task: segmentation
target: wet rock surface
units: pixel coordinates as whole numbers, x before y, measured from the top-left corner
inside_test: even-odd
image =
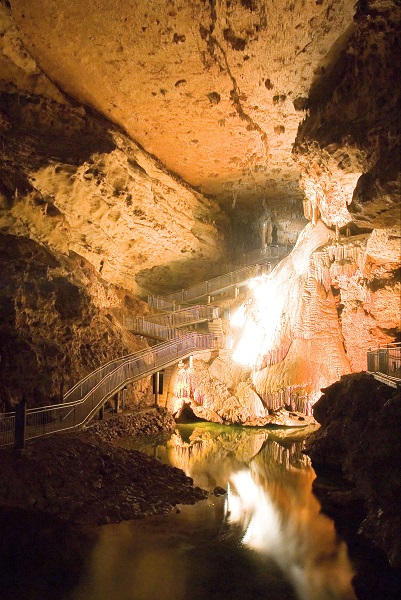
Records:
[[[326,224],[343,226],[352,219],[359,227],[380,228],[390,227],[400,218],[400,175],[399,168],[400,146],[399,103],[400,78],[399,61],[399,28],[401,9],[399,1],[368,0],[356,3],[355,32],[344,52],[340,53],[329,79],[322,78],[310,93],[309,102],[310,113],[299,128],[293,152],[302,174],[300,184],[306,192],[305,204],[310,206],[312,212],[317,210]]]
[[[135,419],[133,414],[124,427],[121,417],[109,420],[100,426],[94,426],[87,432],[56,435],[31,443],[23,451],[1,450],[0,503],[7,506],[23,508],[49,513],[66,520],[81,524],[98,525],[143,517],[148,515],[168,513],[177,503],[192,504],[208,496],[205,491],[193,486],[193,480],[185,475],[181,470],[164,464],[140,452],[119,448],[104,440],[126,433],[143,433],[158,430],[165,430],[162,411],[154,410]],[[170,419],[166,417],[167,429],[170,425]],[[111,433],[104,433],[108,427]]]
[[[312,460],[312,464],[318,475],[313,488],[322,504],[323,510],[335,520],[337,527],[348,542],[353,558],[360,567],[355,586],[361,598],[397,598],[401,587],[401,548],[399,532],[401,523],[399,503],[400,493],[400,461],[401,453],[400,436],[401,414],[400,391],[378,382],[369,374],[358,373],[342,377],[339,381],[324,390],[324,394],[314,407],[314,416],[322,426],[307,439],[306,450]]]

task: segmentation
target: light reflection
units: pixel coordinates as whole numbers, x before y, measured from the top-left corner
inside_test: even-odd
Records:
[[[235,456],[229,456],[224,432],[212,438],[205,431],[195,429],[188,443],[175,436],[176,447],[169,449],[171,462],[184,469],[198,485],[207,481],[206,473],[213,472],[213,481],[225,479],[227,491],[225,513],[228,525],[242,528],[241,540],[243,544],[274,559],[295,587],[300,600],[354,600],[355,596],[351,582],[353,574],[345,543],[338,539],[333,522],[320,513],[320,504],[312,493],[312,485],[315,475],[308,458],[302,454],[302,442],[288,443],[285,438],[294,435],[285,430],[267,436],[267,430],[260,430],[265,436],[258,451],[255,446],[249,446],[249,441],[239,433],[230,433],[230,446],[237,444]],[[247,451],[241,451],[241,445],[246,439]],[[284,437],[284,444],[277,440],[277,435]],[[192,453],[194,441],[196,445],[196,454]],[[217,476],[216,462],[221,468]],[[221,461],[223,454],[226,460]],[[204,445],[200,442],[204,437]]]
[[[303,431],[234,428],[207,424],[180,426],[167,445],[165,456],[172,465],[182,468],[194,479],[194,484],[206,487],[211,493],[209,498],[193,506],[181,506],[178,514],[102,527],[98,545],[92,555],[86,576],[70,600],[203,600],[208,597],[217,600],[239,600],[263,597],[267,600],[339,600],[356,600],[351,583],[353,573],[344,543],[337,539],[333,523],[320,513],[320,505],[310,490],[315,476],[309,460],[302,452]],[[216,484],[226,489],[227,495],[217,496],[212,493]]]

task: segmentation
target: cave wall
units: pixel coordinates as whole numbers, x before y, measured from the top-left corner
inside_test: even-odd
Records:
[[[121,323],[124,316],[144,309],[139,299],[123,290],[107,283],[99,277],[94,267],[83,258],[56,255],[34,241],[9,235],[0,235],[0,353],[1,409],[10,409],[24,397],[30,407],[60,402],[64,393],[82,377],[112,359],[144,348],[146,343],[126,330]],[[130,388],[129,401],[134,403],[140,400],[146,403],[152,399],[148,379]]]
[[[401,6],[397,1],[364,0],[357,3],[354,34],[337,65],[337,79],[334,89],[329,80],[321,89],[311,95],[309,102],[309,115],[300,126],[293,152],[301,171],[301,186],[305,191],[307,200],[319,211],[322,218],[327,224],[342,226],[351,220],[360,227],[379,228],[391,227],[400,217],[400,87],[400,48],[399,31]]]
[[[0,357],[1,407],[9,409],[24,396],[30,406],[59,401],[64,393],[84,375],[113,358],[142,348],[146,343],[120,327],[122,317],[143,314],[149,308],[136,297],[149,291],[169,291],[203,277],[212,264],[225,252],[226,217],[217,204],[189,186],[138,145],[120,128],[103,116],[66,95],[63,90],[52,82],[25,47],[10,10],[10,3],[2,0],[0,4],[0,248],[0,300]],[[147,402],[151,399],[148,380],[135,384],[129,395],[130,403]]]
[[[160,165],[123,134],[102,119],[87,113],[83,107],[76,108],[30,94],[3,92],[0,97],[3,127],[0,132],[3,149],[3,163],[0,199],[0,225],[3,231],[32,239],[66,255],[72,251],[87,259],[109,281],[138,293],[154,289],[173,289],[195,276],[202,277],[210,263],[218,258],[225,248],[222,228],[224,217],[217,205],[175,179]]]
[[[330,82],[311,93],[309,115],[299,129],[293,153],[302,173],[300,183],[306,194],[305,204],[309,218],[314,219],[318,214],[328,226],[340,228],[345,225],[356,225],[360,230],[370,232],[360,268],[342,276],[332,275],[329,283],[338,300],[339,317],[346,350],[354,372],[366,368],[365,355],[368,349],[399,339],[400,332],[399,305],[400,298],[401,190],[400,161],[401,154],[400,105],[400,49],[399,30],[401,11],[400,3],[370,0],[357,3],[354,35],[336,67],[337,72],[335,86],[330,86]]]

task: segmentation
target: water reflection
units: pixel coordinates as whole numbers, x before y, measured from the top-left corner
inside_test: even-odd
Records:
[[[194,478],[195,484],[208,488],[224,480],[228,488],[225,510],[228,526],[239,525],[242,533],[242,543],[274,558],[294,586],[300,599],[305,600],[354,599],[355,595],[351,583],[353,573],[348,557],[346,544],[338,538],[332,521],[320,513],[320,504],[312,493],[312,483],[315,477],[309,458],[302,453],[302,441],[296,441],[297,434],[302,437],[303,433],[284,430],[224,430],[217,433],[195,427],[188,443],[184,442],[180,435],[173,436],[169,444],[170,463],[183,469]]]
[[[196,427],[182,426],[165,445],[158,445],[157,456],[184,470],[196,483],[212,492],[218,486],[225,487],[227,495],[219,497],[213,495],[194,506],[182,506],[177,514],[103,527],[86,576],[73,596],[73,600],[228,600],[296,600],[355,600],[351,583],[352,573],[345,544],[337,538],[332,522],[319,512],[320,506],[310,490],[315,476],[308,459],[302,452],[302,433],[287,430],[245,429],[202,424]],[[156,449],[148,447],[148,451],[154,454]]]

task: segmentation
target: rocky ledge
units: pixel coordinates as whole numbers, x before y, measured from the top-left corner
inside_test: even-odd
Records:
[[[363,598],[395,598],[400,588],[401,558],[401,524],[399,498],[401,489],[400,470],[400,436],[401,412],[400,391],[381,383],[365,372],[344,376],[337,382],[323,390],[323,395],[314,407],[314,416],[322,426],[307,439],[306,451],[310,456],[317,475],[313,489],[321,502],[323,510],[333,518],[339,531],[347,540],[353,559],[358,563],[364,564],[364,570],[355,584]]]
[[[156,514],[164,514],[172,510],[177,503],[192,504],[208,496],[205,491],[193,486],[193,480],[185,475],[182,470],[166,465],[142,453],[114,446],[110,440],[119,436],[137,433],[153,433],[171,428],[171,420],[165,411],[157,408],[134,415],[118,415],[102,423],[97,423],[84,432],[57,435],[32,442],[22,451],[7,449],[1,450],[0,493],[0,504],[11,507],[28,508],[39,512],[43,511],[80,524],[106,524]]]

